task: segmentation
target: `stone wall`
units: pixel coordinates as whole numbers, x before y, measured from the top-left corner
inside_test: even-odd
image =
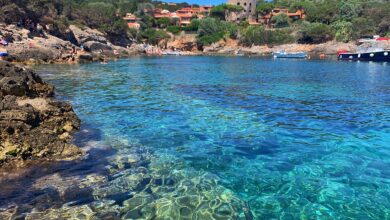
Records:
[[[237,21],[237,19],[239,19],[244,20],[242,19],[250,20],[254,19],[254,18],[256,14],[257,0],[228,0],[227,2],[228,4],[242,6],[244,9],[244,11],[234,15],[229,15],[229,20],[232,21]]]

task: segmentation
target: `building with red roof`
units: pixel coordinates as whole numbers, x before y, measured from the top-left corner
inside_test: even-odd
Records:
[[[212,7],[213,6],[206,6],[194,7],[190,7],[182,8],[174,12],[170,12],[167,10],[159,9],[155,9],[154,14],[154,18],[156,19],[167,18],[174,19],[174,18],[178,19],[178,22],[180,26],[185,26],[189,25],[194,18],[202,19],[203,18],[211,11]]]
[[[136,16],[135,15],[131,13],[127,13],[125,17],[122,18],[126,21],[129,28],[138,29],[142,26],[139,23],[139,22],[141,19]]]

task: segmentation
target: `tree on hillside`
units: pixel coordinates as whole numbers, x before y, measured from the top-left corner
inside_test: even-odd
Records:
[[[145,38],[147,43],[154,45],[157,45],[160,41],[165,40],[170,38],[170,37],[165,31],[161,30],[153,29],[154,28],[150,28],[143,31],[142,32],[142,37],[144,37]]]
[[[158,20],[157,19],[156,24],[161,28],[165,28],[171,24],[171,19],[169,18],[162,18]]]
[[[298,41],[301,43],[308,43],[312,44],[323,43],[331,40],[334,38],[334,34],[330,27],[328,25],[321,23],[315,23],[303,22],[301,25],[299,32],[299,37]]]
[[[336,0],[328,0],[320,2],[319,2],[313,7],[305,8],[306,14],[306,20],[310,22],[318,22],[326,24],[330,24],[336,20],[338,16],[338,7],[337,9],[338,1]]]
[[[212,43],[216,42],[224,38],[236,38],[238,34],[238,28],[236,24],[231,23],[214,18],[207,18],[200,20],[198,31],[198,43],[203,46],[204,45],[208,45]]]
[[[335,34],[335,37],[337,41],[344,42],[348,42],[353,39],[353,25],[351,22],[345,21],[340,20],[333,23],[331,26]]]
[[[267,30],[262,26],[248,26],[248,27],[244,29],[240,37],[240,43],[245,46],[260,45],[264,45],[266,44],[271,45],[275,45],[294,42],[295,39],[293,38],[288,30]]]
[[[363,8],[361,2],[358,0],[346,0],[344,1],[340,1],[337,7],[338,7],[338,13],[341,19],[343,20],[350,21],[360,16],[362,12]]]
[[[256,8],[256,12],[261,15],[265,15],[270,13],[273,9],[274,8],[274,4],[270,2],[261,2],[263,3],[258,3],[258,6]]]
[[[289,19],[288,15],[284,13],[283,13],[276,15],[271,18],[271,22],[273,23],[275,28],[281,28],[288,27],[289,25],[290,20]]]

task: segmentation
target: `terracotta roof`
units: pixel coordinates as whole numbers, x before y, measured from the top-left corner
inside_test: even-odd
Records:
[[[139,23],[135,23],[129,22],[128,25],[129,28],[133,28],[138,29],[141,27]]]

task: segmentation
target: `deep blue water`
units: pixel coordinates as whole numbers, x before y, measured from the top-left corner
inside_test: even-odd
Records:
[[[326,61],[279,60],[241,57],[176,57],[154,58],[139,57],[114,62],[104,65],[98,63],[72,66],[66,65],[43,66],[38,68],[44,79],[56,85],[57,96],[71,102],[83,122],[85,131],[91,129],[99,132],[97,144],[104,143],[115,148],[114,156],[123,156],[127,149],[142,149],[148,152],[157,166],[143,165],[147,170],[160,169],[159,172],[168,172],[165,177],[182,172],[181,181],[191,180],[185,189],[195,186],[195,177],[200,181],[215,181],[213,196],[231,205],[233,211],[219,210],[228,208],[218,206],[211,215],[218,219],[235,219],[390,219],[390,65],[381,63],[361,63]],[[192,190],[177,190],[179,185],[170,191],[149,191],[157,199],[191,196]],[[202,208],[196,205],[185,210],[179,209],[181,218],[187,214],[189,219],[202,218],[191,214]],[[153,205],[158,216],[177,218],[175,207],[161,214],[158,205]],[[198,198],[207,198],[206,189],[196,187]],[[122,185],[121,192],[137,190]],[[233,199],[224,201],[226,192]],[[115,183],[108,181],[103,187],[109,187]],[[163,164],[175,161],[167,167]]]

